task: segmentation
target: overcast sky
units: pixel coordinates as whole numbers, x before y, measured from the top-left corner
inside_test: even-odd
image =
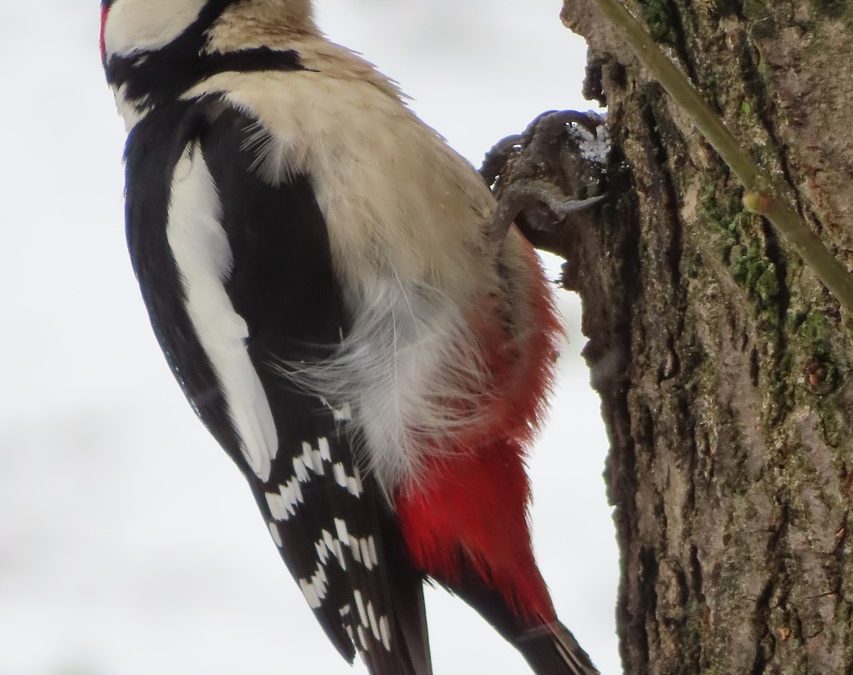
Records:
[[[240,475],[190,412],[155,345],[128,262],[122,224],[123,130],[101,72],[97,47],[99,9],[96,0],[43,0],[5,4],[0,29],[4,105],[0,107],[0,190],[3,240],[0,249],[0,510],[0,675],[130,675],[343,674],[352,672],[328,644],[279,558]],[[547,109],[591,107],[580,95],[585,47],[558,22],[559,0],[320,0],[317,17],[330,37],[359,51],[401,83],[416,111],[476,165],[494,141],[523,129],[534,116]],[[606,675],[619,672],[613,621],[618,557],[602,477],[607,444],[582,360],[577,300],[563,293],[560,302],[569,331],[555,411],[531,461],[535,504],[532,515],[537,553],[560,614]],[[436,675],[528,674],[524,661],[467,607],[439,590],[427,594]]]

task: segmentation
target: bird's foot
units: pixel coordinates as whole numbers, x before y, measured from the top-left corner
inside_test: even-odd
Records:
[[[516,224],[532,239],[540,239],[539,233],[550,239],[562,227],[567,218],[592,209],[606,199],[603,189],[604,165],[607,155],[607,142],[604,127],[604,118],[594,113],[581,113],[573,111],[546,112],[532,122],[522,134],[507,137],[494,146],[487,155],[481,170],[484,180],[494,188],[498,203],[489,231],[490,240],[499,246],[512,224]]]

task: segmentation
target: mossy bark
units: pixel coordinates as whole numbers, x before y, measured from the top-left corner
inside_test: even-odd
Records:
[[[626,673],[853,673],[853,376],[853,336],[833,297],[763,219],[743,211],[739,184],[684,116],[632,56],[590,0],[566,0],[564,22],[589,40],[588,95],[606,102],[612,148],[606,177],[611,200],[596,219],[570,220],[550,244],[567,258],[566,284],[583,295],[587,358],[612,442],[607,477],[622,554],[622,577],[618,615],[622,655]],[[675,59],[760,164],[786,185],[788,198],[837,258],[853,271],[853,2],[832,0],[630,0],[625,3]],[[560,172],[559,157],[548,170]]]

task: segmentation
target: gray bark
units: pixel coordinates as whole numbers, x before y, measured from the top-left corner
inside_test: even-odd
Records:
[[[587,94],[606,102],[612,151],[606,168],[607,205],[591,214],[569,217],[555,232],[531,234],[538,244],[562,254],[567,260],[565,284],[582,295],[586,353],[611,440],[607,478],[623,558],[618,616],[621,651],[627,673],[853,673],[853,440],[853,340],[834,299],[764,220],[743,210],[738,182],[660,87],[644,72],[590,0],[566,0],[563,20],[590,42]],[[842,0],[649,0],[625,4],[647,22],[655,39],[666,48],[756,159],[788,188],[786,196],[837,257],[853,270],[853,4]],[[569,193],[583,197],[568,141],[543,143],[521,173],[530,174],[530,166]],[[500,177],[499,189],[514,181],[511,161]]]

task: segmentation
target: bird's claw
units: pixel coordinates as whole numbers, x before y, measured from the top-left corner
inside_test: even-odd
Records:
[[[575,214],[592,209],[607,198],[606,193],[584,198],[578,196],[600,190],[607,147],[603,129],[603,118],[596,114],[571,111],[554,111],[541,114],[520,134],[507,137],[495,145],[486,156],[481,172],[487,183],[494,186],[499,201],[489,231],[490,242],[501,244],[511,226],[523,214],[527,229],[552,233],[556,224]],[[560,175],[563,179],[560,186],[544,176]]]

